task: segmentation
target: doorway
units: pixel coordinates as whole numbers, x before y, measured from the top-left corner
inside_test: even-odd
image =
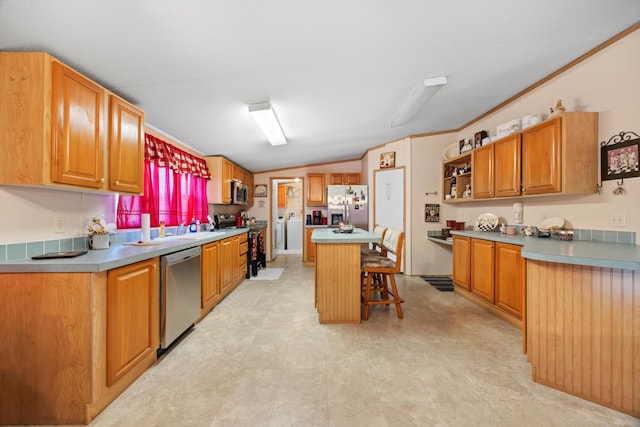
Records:
[[[281,178],[271,178],[271,208],[270,212],[272,228],[271,251],[271,260],[273,260],[280,254],[303,254],[304,219],[303,218],[305,210],[303,194],[304,182],[304,178],[292,177],[283,177]]]

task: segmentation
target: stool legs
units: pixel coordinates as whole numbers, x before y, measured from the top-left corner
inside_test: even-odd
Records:
[[[366,272],[365,275],[364,294],[361,299],[363,304],[363,312],[362,316],[363,320],[368,320],[369,312],[369,306],[373,304],[383,304],[387,305],[391,304],[395,304],[396,312],[399,319],[403,319],[403,314],[401,304],[403,301],[398,295],[397,287],[394,275],[391,273]],[[381,300],[371,300],[371,290],[380,291]],[[394,298],[389,300],[389,294]],[[390,283],[391,289],[388,288]],[[387,275],[389,278],[387,281]]]

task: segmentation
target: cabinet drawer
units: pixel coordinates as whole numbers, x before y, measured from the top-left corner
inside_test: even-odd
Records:
[[[242,254],[246,254],[248,251],[248,242],[246,241],[241,243],[240,244],[240,249],[239,253],[242,255]]]

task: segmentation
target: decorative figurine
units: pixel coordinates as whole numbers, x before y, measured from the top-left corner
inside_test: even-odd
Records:
[[[471,186],[470,184],[466,184],[466,186],[462,196],[463,198],[467,198],[471,197]]]
[[[553,116],[562,113],[566,111],[566,108],[563,106],[562,101],[560,98],[557,102],[555,107],[551,107],[550,110],[550,115]]]

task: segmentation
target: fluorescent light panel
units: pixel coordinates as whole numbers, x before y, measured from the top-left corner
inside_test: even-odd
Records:
[[[273,146],[286,144],[287,142],[279,123],[271,106],[270,103],[262,103],[260,104],[252,104],[248,106],[248,110],[265,136]]]
[[[445,84],[448,82],[445,76],[441,77],[437,77],[424,79],[423,83],[415,88],[399,110],[395,113],[390,122],[390,127],[392,128],[402,126],[411,120],[422,106]]]

